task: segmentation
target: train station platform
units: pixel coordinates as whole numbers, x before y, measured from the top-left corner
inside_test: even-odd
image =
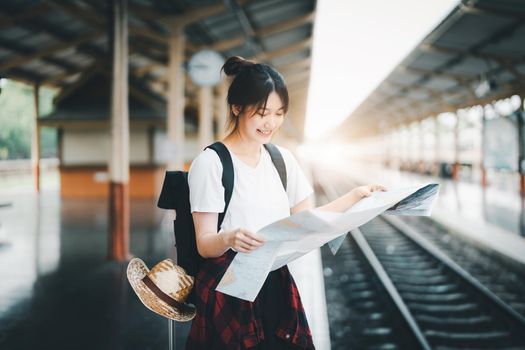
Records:
[[[168,349],[168,321],[145,308],[133,292],[126,278],[126,265],[106,260],[108,239],[107,228],[107,201],[98,199],[61,199],[58,188],[45,187],[39,196],[24,188],[0,189],[0,202],[10,204],[0,207],[0,274],[2,278],[0,285],[0,349],[10,350],[41,349]],[[156,207],[155,200],[131,200],[131,219],[130,250],[133,255],[141,258],[150,266],[174,253],[171,217]],[[298,285],[317,348],[321,350],[330,349],[330,343],[320,251],[315,251],[288,265]],[[190,322],[176,325],[176,349],[183,349]]]
[[[321,177],[331,172],[333,182],[337,179],[346,179],[360,184],[375,183],[380,183],[392,188],[432,182],[440,184],[440,192],[434,205],[431,218],[456,234],[489,252],[496,254],[521,267],[525,267],[525,226],[524,199],[519,195],[518,186],[519,179],[508,174],[503,174],[493,181],[492,185],[484,188],[478,183],[450,180],[400,171],[369,163],[346,160],[344,167],[332,165],[326,162],[317,164],[317,168],[327,170],[322,172]]]

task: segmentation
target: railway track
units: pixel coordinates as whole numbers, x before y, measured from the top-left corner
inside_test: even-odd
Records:
[[[475,278],[522,316],[525,317],[525,271],[521,271],[516,267],[502,262],[500,258],[486,251],[469,244],[450,233],[446,228],[425,217],[404,217],[400,219],[421,234],[444,252]]]
[[[477,278],[453,259],[454,254],[444,243],[436,244],[437,235],[429,239],[410,226],[395,217],[378,217],[350,234],[335,258],[327,250],[323,250],[328,307],[333,349],[361,348],[368,349],[525,349],[525,321],[518,307],[522,301],[513,299],[514,305],[490,289],[499,286],[499,292],[513,289],[512,283],[507,280],[492,284]],[[329,180],[316,179],[320,192],[324,192],[325,202],[346,191],[342,186],[337,190]],[[488,264],[478,259],[476,263],[460,261],[469,267]],[[354,295],[354,291],[361,291],[361,296],[369,298],[362,300]],[[341,314],[347,313],[346,321]],[[370,310],[362,309],[368,305]]]

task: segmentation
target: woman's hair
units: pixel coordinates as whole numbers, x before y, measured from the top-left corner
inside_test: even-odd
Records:
[[[288,112],[289,100],[288,91],[282,75],[273,68],[266,64],[257,63],[238,56],[228,58],[221,69],[228,76],[233,78],[230,86],[228,90],[227,101],[230,110],[228,122],[229,136],[238,130],[239,119],[233,112],[232,106],[236,105],[240,106],[240,114],[244,112],[248,106],[255,106],[254,113],[261,108],[266,108],[267,99],[271,92],[275,91],[280,98],[283,104],[283,113]]]

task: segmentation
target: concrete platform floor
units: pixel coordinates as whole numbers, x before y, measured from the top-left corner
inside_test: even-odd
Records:
[[[107,204],[105,200],[82,200],[60,199],[58,188],[46,189],[38,196],[27,189],[1,190],[0,203],[11,203],[0,208],[0,350],[50,349],[95,349],[99,350],[168,349],[168,321],[147,310],[140,302],[129,285],[125,273],[127,265],[107,261]],[[131,254],[143,258],[149,266],[173,254],[172,219],[156,206],[155,200],[134,200],[131,204]],[[300,290],[318,349],[322,350],[330,348],[320,253],[315,251],[290,266]],[[190,323],[177,323],[176,349],[183,349]]]

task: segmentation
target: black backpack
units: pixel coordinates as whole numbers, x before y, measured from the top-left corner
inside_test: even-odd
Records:
[[[174,221],[174,226],[175,244],[177,256],[177,264],[185,269],[186,273],[195,277],[199,270],[200,265],[204,259],[198,253],[194,226],[189,199],[188,173],[184,171],[166,171],[165,177],[157,206],[163,209],[174,209],[176,212],[176,217]],[[218,155],[221,161],[223,167],[222,184],[225,190],[224,194],[225,208],[223,212],[219,214],[217,231],[219,230],[230,201],[232,195],[234,184],[234,171],[231,156],[226,147],[220,142],[216,142],[206,147],[214,150]],[[278,172],[285,191],[287,187],[287,179],[285,162],[280,152],[274,144],[264,144],[271,157],[272,161]],[[188,298],[188,302],[194,302],[193,289]]]

